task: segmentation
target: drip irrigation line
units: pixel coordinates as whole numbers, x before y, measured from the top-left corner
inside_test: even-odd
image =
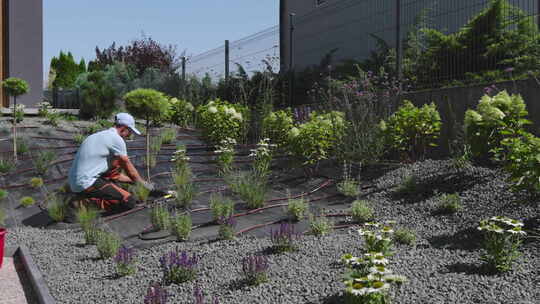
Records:
[[[64,138],[51,137],[37,136],[31,136],[31,138],[38,139],[51,140],[68,141],[73,141],[73,139],[69,138],[68,139]]]
[[[282,219],[274,221],[265,223],[252,226],[249,227],[241,230],[235,233],[235,236],[238,235],[248,232],[255,229],[260,228],[274,224],[276,224],[283,221]]]

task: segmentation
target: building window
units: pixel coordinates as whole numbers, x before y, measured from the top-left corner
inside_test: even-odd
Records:
[[[328,1],[326,0],[315,0],[315,4],[317,8],[318,7],[326,3]]]

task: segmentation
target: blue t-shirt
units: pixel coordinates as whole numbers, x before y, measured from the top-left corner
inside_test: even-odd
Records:
[[[98,132],[87,137],[83,142],[78,150],[69,172],[68,178],[70,187],[72,192],[80,192],[91,186],[102,173],[106,172],[109,168],[110,161],[117,156],[127,156],[127,150],[125,142],[117,132],[115,128],[111,128],[106,130]]]

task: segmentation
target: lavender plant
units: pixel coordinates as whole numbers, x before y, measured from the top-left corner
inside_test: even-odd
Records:
[[[295,242],[299,239],[300,235],[296,230],[295,226],[291,224],[287,223],[281,223],[279,228],[275,230],[271,229],[270,232],[270,239],[273,245],[272,247],[277,253],[293,251],[297,249]]]
[[[163,280],[165,284],[169,284],[173,283],[178,284],[190,281],[196,277],[197,273],[197,266],[200,259],[193,253],[191,257],[189,257],[186,251],[180,252],[177,247],[176,250],[172,251],[167,254],[163,255],[160,259],[160,265],[163,275]]]
[[[204,295],[201,288],[200,289],[199,285],[195,285],[194,290],[194,294],[193,292],[194,298],[194,304],[205,304]],[[214,297],[211,304],[219,304],[219,302],[218,298],[214,296]]]
[[[219,193],[217,194],[213,193],[210,197],[210,206],[214,220],[218,221],[222,217],[228,217],[232,215],[234,211],[234,202],[230,198],[226,197]]]
[[[97,234],[96,247],[99,254],[102,259],[111,258],[115,256],[119,249],[121,244],[119,237],[112,233],[104,231]]]
[[[178,166],[175,170],[172,175],[174,182],[176,193],[176,202],[178,206],[187,209],[191,207],[192,200],[196,195],[197,190],[195,185],[193,182],[191,169],[187,166]]]
[[[164,204],[157,204],[152,208],[151,215],[151,222],[154,228],[155,228],[159,230],[168,230],[170,227],[171,222],[170,219],[170,214],[167,208]]]
[[[134,248],[129,248],[123,245],[118,249],[115,258],[114,256],[114,261],[116,265],[116,271],[119,276],[126,276],[134,274],[136,271],[135,257]]]
[[[166,304],[169,296],[167,291],[158,284],[160,283],[155,282],[150,285],[147,290],[147,293],[144,299],[144,304]]]
[[[371,207],[369,202],[365,200],[356,200],[352,202],[351,210],[351,214],[354,221],[357,222],[361,223],[369,221],[373,219],[374,215],[373,216],[374,211]]]
[[[360,194],[359,188],[359,184],[355,179],[350,176],[351,167],[349,163],[349,166],[345,160],[344,164],[343,175],[343,180],[339,183],[337,184],[337,188],[340,193],[346,196],[352,197],[356,197]]]
[[[247,284],[255,286],[268,281],[268,275],[267,273],[269,268],[269,264],[268,259],[264,256],[249,256],[242,259],[242,273],[244,277]]]
[[[176,139],[177,135],[176,129],[170,128],[168,128],[163,131],[160,137],[161,144],[169,144],[173,143]]]
[[[314,235],[318,236],[322,236],[328,234],[332,229],[332,224],[328,218],[323,216],[321,216],[315,217],[314,215],[310,214],[309,215],[309,220],[310,232]]]
[[[228,240],[234,239],[235,235],[234,229],[237,223],[235,218],[234,218],[232,214],[227,217],[223,216],[218,219],[218,222],[220,226],[219,229],[218,234],[221,239]]]
[[[61,222],[65,218],[67,211],[67,204],[58,198],[55,194],[50,194],[52,195],[47,196],[47,210],[48,214],[53,220],[57,222]]]
[[[254,209],[262,207],[264,204],[264,199],[267,191],[266,182],[253,173],[237,172],[239,173],[231,174],[227,179],[227,181],[230,186],[232,191],[240,196],[247,204],[249,209]]]
[[[287,212],[290,218],[294,221],[298,221],[304,218],[305,214],[308,209],[308,201],[303,197],[302,197],[295,199],[290,198],[290,194],[289,197],[288,201]]]
[[[188,166],[188,162],[190,158],[187,156],[186,147],[185,145],[177,145],[176,149],[177,149],[173,154],[171,161],[173,161],[175,165],[175,170],[181,170]]]
[[[511,270],[513,262],[520,256],[519,247],[522,242],[522,237],[527,234],[522,229],[523,223],[517,220],[501,216],[497,216],[481,221],[478,230],[485,232],[484,250],[485,252],[482,256],[482,260],[484,260],[491,269],[503,272]]]

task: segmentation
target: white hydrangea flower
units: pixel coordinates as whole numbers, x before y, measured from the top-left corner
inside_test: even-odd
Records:
[[[208,108],[208,111],[211,113],[217,113],[217,111],[218,111],[216,107],[212,106]]]
[[[188,111],[194,111],[194,106],[190,103],[188,102],[185,107]]]
[[[293,137],[297,137],[300,133],[299,129],[295,127],[293,127],[290,131],[290,135]]]
[[[241,121],[243,120],[242,114],[237,112],[236,111],[233,115],[233,118],[238,120]]]

